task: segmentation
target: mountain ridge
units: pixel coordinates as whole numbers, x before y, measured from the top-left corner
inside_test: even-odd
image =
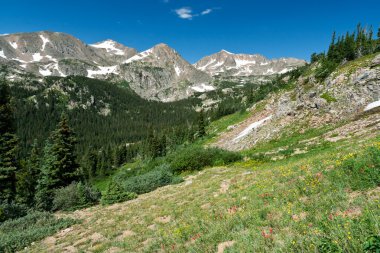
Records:
[[[291,58],[281,58],[277,60],[269,60],[260,55],[233,54],[225,50],[213,55],[204,57],[197,64],[191,64],[187,61],[174,49],[164,43],[160,43],[144,51],[140,52],[111,39],[107,39],[93,44],[88,44],[73,36],[66,33],[47,31],[9,34],[0,36],[0,64],[9,66],[22,73],[31,73],[41,77],[50,76],[84,76],[92,78],[122,80],[129,82],[131,88],[139,95],[144,98],[167,102],[184,99],[192,95],[196,92],[204,92],[216,89],[213,83],[215,73],[221,74],[225,76],[237,76],[262,75],[269,76],[284,73],[307,62]],[[216,66],[206,61],[212,60],[216,54],[220,64],[215,72],[210,66]],[[260,62],[258,66],[255,61]]]

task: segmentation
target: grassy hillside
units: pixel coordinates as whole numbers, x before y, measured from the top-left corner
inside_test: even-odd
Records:
[[[154,252],[158,251],[171,252],[222,252],[261,252],[287,252],[291,251],[304,252],[361,252],[367,242],[379,240],[374,237],[380,233],[380,208],[379,204],[380,192],[378,187],[379,177],[380,135],[348,139],[319,146],[310,152],[288,156],[276,161],[251,159],[225,167],[214,167],[187,176],[184,183],[168,186],[140,196],[134,200],[106,207],[98,206],[72,213],[58,214],[58,216],[76,218],[83,221],[65,232],[54,235],[26,250],[28,252],[60,252],[64,249],[100,252]],[[277,151],[280,145],[274,142],[266,144],[265,151]],[[299,144],[312,140],[312,135],[305,134],[304,138],[299,138],[293,142]],[[355,168],[363,173],[363,177],[356,177]],[[221,119],[220,124],[227,119]]]

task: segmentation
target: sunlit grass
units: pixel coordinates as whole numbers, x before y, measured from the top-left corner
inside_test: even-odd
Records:
[[[348,179],[340,167],[341,160],[349,159],[354,152],[363,156],[367,146],[379,145],[379,137],[364,142],[354,139],[338,142],[306,154],[301,154],[277,161],[266,161],[247,160],[228,167],[209,168],[191,175],[183,183],[160,188],[153,192],[142,195],[136,200],[105,207],[99,206],[67,215],[83,219],[82,224],[75,225],[72,232],[58,239],[54,247],[50,247],[49,252],[59,252],[73,244],[78,250],[100,252],[111,250],[122,252],[155,252],[161,250],[165,252],[215,252],[222,242],[234,242],[225,250],[229,252],[328,252],[335,249],[345,252],[360,252],[368,236],[380,234],[380,192],[377,187],[354,192],[349,186]],[[27,252],[46,252],[47,243],[38,243]]]

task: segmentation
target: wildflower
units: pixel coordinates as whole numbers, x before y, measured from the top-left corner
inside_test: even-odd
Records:
[[[265,233],[267,232],[264,230],[261,231],[262,236],[266,239],[274,239],[272,238],[273,232],[273,228],[270,227],[269,229],[269,233]]]

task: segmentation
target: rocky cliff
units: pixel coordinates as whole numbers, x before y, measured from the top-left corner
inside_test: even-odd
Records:
[[[376,55],[368,56],[342,65],[326,79],[320,82],[315,77],[314,72],[317,67],[316,63],[310,66],[296,81],[293,89],[272,95],[263,101],[251,108],[252,114],[248,119],[238,124],[229,127],[229,131],[218,137],[215,146],[232,150],[239,150],[251,148],[262,141],[276,139],[290,129],[292,133],[302,134],[308,129],[342,125],[333,131],[326,133],[324,137],[330,140],[344,138],[365,133],[378,132],[380,129],[380,80],[380,54]]]

